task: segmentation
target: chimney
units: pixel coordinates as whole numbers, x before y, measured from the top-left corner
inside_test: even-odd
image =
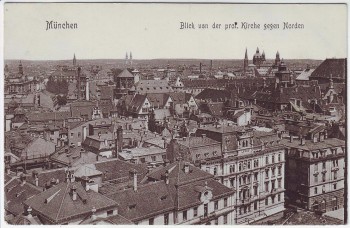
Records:
[[[77,187],[74,185],[72,185],[71,188],[72,200],[75,201],[77,200]]]
[[[293,137],[294,136],[290,135],[290,143],[294,142],[293,141]]]
[[[65,177],[66,182],[70,182],[70,171],[69,170],[65,170],[66,178]]]
[[[26,182],[26,176],[23,174],[21,174],[20,178],[21,182],[21,186],[23,186]]]
[[[117,138],[115,140],[115,153],[114,157],[118,157],[119,152],[122,152],[123,146],[123,130],[122,126],[118,126],[117,131]]]
[[[27,216],[28,218],[32,218],[32,208],[29,206],[27,210]]]
[[[70,180],[72,183],[75,182],[75,178],[74,171],[72,168],[70,171]]]
[[[190,171],[190,167],[188,162],[185,162],[184,165],[184,171],[187,175]]]
[[[164,159],[164,167],[166,167],[170,162],[168,159]]]
[[[5,169],[6,174],[9,175],[10,175],[10,167],[9,162],[6,162]]]
[[[130,171],[131,176],[132,174],[133,180],[133,189],[136,193],[137,189],[137,171],[134,169]]]
[[[170,171],[166,170],[165,175],[165,182],[168,186],[169,182],[169,172]]]
[[[91,211],[92,213],[91,218],[92,220],[96,220],[97,216],[96,218],[96,209],[94,206]]]
[[[305,139],[302,135],[300,138],[300,145],[304,146],[305,144]]]
[[[82,179],[82,184],[86,191],[89,191],[90,190],[89,181],[90,180],[89,177],[85,176],[83,176]]]

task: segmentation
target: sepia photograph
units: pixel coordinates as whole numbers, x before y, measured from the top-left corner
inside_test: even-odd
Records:
[[[2,161],[1,226],[22,225],[313,225],[342,225],[347,224],[347,97],[348,7],[344,2],[315,4],[307,3],[233,3],[183,2],[174,3],[68,2],[24,2],[6,1],[2,4],[3,22],[2,97],[3,107],[2,135],[4,156]]]

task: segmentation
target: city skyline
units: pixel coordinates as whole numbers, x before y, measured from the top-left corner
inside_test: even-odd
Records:
[[[32,4],[30,8],[22,4],[8,4],[4,5],[5,11],[4,25],[5,35],[4,40],[5,46],[4,59],[43,60],[63,60],[71,58],[72,53],[76,53],[80,59],[123,59],[126,51],[132,51],[135,59],[243,59],[246,47],[251,60],[257,47],[266,53],[266,59],[273,59],[277,51],[281,52],[281,57],[287,59],[310,59],[343,58],[347,57],[346,23],[343,23],[346,13],[346,5],[305,5],[301,7],[295,4],[287,5],[243,5],[233,4],[221,5],[215,4],[210,6],[210,12],[205,4],[114,4],[110,3],[102,4],[81,4],[77,5],[57,4]],[[239,28],[243,22],[260,24],[261,29],[235,30],[216,29],[210,28],[214,22],[223,25],[238,22]],[[77,29],[63,30],[47,30],[47,23],[52,21],[66,23],[77,23]],[[192,22],[195,26],[204,23],[209,24],[209,29],[205,30],[195,29],[180,29],[181,21]],[[286,21],[291,23],[298,22],[304,25],[304,29],[284,30],[283,25]],[[273,30],[264,30],[264,24],[279,23],[282,28]],[[98,19],[90,17],[100,11]],[[246,16],[249,11],[249,17]]]

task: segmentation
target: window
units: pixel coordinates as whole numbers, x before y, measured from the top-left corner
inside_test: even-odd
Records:
[[[218,218],[216,218],[215,221],[215,225],[218,225]]]
[[[152,162],[155,162],[156,160],[156,156],[151,156]]]
[[[338,189],[337,188],[337,184],[335,182],[333,185],[334,190]]]
[[[276,156],[272,155],[272,163],[275,163],[275,157]]]
[[[113,215],[113,210],[108,210],[107,212],[107,216]]]
[[[269,183],[267,182],[265,182],[265,192],[268,192],[269,188],[269,185],[268,187]]]
[[[150,218],[149,221],[149,225],[154,225],[154,218]]]
[[[258,172],[257,172],[255,173],[254,174],[254,181],[258,181]]]
[[[269,164],[269,160],[267,155],[265,159],[266,164]]]
[[[223,224],[227,224],[227,219],[228,221],[227,217],[228,217],[226,213],[223,217]]]
[[[242,171],[242,163],[240,161],[239,166],[239,171]]]
[[[187,220],[187,210],[183,211],[183,219],[184,221]]]
[[[215,201],[214,204],[214,210],[218,210],[218,201]]]
[[[258,190],[257,192],[258,188],[257,186],[252,187],[254,188],[254,195],[257,196],[258,194]]]
[[[280,163],[281,159],[281,154],[278,154],[278,160]]]
[[[278,194],[278,202],[282,201],[281,200],[281,194]]]
[[[208,216],[208,204],[204,204],[204,216]]]
[[[275,180],[273,180],[271,181],[272,187],[272,189],[275,189]]]
[[[78,132],[78,137],[82,136],[81,135],[81,132]]]
[[[272,174],[272,176],[275,176],[275,168],[274,166],[271,170]]]
[[[234,167],[235,169],[234,165],[230,165],[230,173],[233,173],[234,171]]]
[[[325,173],[322,173],[322,182],[325,182],[326,181],[326,177]]]
[[[248,169],[252,168],[251,167],[251,163],[252,162],[248,161],[247,164]]]
[[[323,162],[322,164],[322,168],[325,169],[326,169],[326,162]]]
[[[271,199],[271,203],[274,204],[275,198],[275,196],[272,196]]]
[[[227,206],[228,199],[226,198],[224,198],[224,207],[228,207]]]
[[[334,180],[338,179],[337,178],[337,171],[334,171]]]
[[[198,207],[194,207],[193,211],[194,209],[194,217],[198,216]]]
[[[318,170],[318,164],[317,162],[314,166],[314,171],[317,172]]]
[[[256,168],[260,165],[257,163],[259,163],[257,159],[255,160],[254,161],[254,168]]]
[[[282,167],[280,165],[278,168],[278,175],[282,175],[281,174]]]
[[[70,136],[73,137],[74,133],[71,133]]]
[[[266,168],[265,173],[266,178],[269,178],[269,170],[267,169]]]
[[[235,178],[231,178],[230,181],[230,186],[233,187],[234,187]]]
[[[314,194],[317,194],[317,187],[315,187],[314,190]]]
[[[145,158],[142,158],[140,159],[141,163],[145,163]]]
[[[281,188],[282,186],[282,182],[280,178],[278,181],[278,188]]]
[[[165,214],[164,215],[164,224],[167,225],[169,224],[169,214],[167,213]]]
[[[213,175],[217,175],[217,167],[214,167],[213,171]]]
[[[266,198],[265,200],[265,204],[267,207],[268,203],[268,198]]]

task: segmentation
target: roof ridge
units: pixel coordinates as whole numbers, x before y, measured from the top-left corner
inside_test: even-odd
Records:
[[[67,193],[67,188],[68,190],[69,183],[66,184],[66,189],[65,189],[63,197],[61,203],[57,212],[56,219],[57,221],[58,219],[62,206]]]

